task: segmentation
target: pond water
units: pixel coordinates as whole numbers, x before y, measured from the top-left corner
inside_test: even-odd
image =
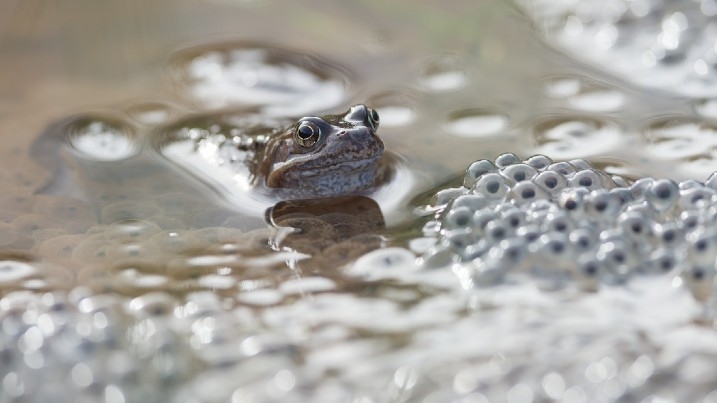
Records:
[[[717,401],[714,276],[717,244],[717,166],[717,79],[714,31],[717,6],[714,0],[508,1],[370,1],[355,2],[254,0],[61,1],[11,0],[0,4],[0,333],[0,401],[215,402],[325,401],[330,402],[508,402]],[[248,172],[225,168],[237,155],[215,153],[230,140],[247,149],[255,139],[243,135],[257,128],[272,136],[303,116],[339,113],[360,102],[378,111],[390,172],[371,193],[330,199],[286,200],[257,192]]]

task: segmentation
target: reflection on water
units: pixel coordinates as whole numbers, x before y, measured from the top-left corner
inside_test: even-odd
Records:
[[[199,109],[209,108],[213,109],[236,105],[264,105],[266,112],[276,115],[292,116],[324,110],[337,106],[345,99],[347,90],[345,86],[348,80],[342,69],[330,65],[324,61],[309,55],[269,46],[265,44],[250,44],[238,43],[184,50],[175,55],[173,62],[177,77],[177,83],[181,94],[196,99]]]
[[[127,127],[116,127],[119,125],[97,119],[90,119],[85,122],[73,122],[72,127],[65,128],[67,135],[66,140],[69,147],[81,154],[83,159],[102,161],[114,161],[128,158],[136,154],[138,150],[137,141],[133,138],[131,128]]]
[[[265,1],[46,2],[5,1],[0,8],[0,188],[0,401],[233,401],[498,401],[710,401],[715,399],[714,327],[715,192],[714,111],[711,1],[656,1],[566,2],[520,1],[517,9],[500,2],[364,2],[344,4],[313,0],[292,3]],[[361,197],[288,201],[254,192],[247,172],[220,172],[192,158],[218,144],[171,141],[169,134],[198,127],[225,142],[234,130],[257,130],[269,137],[304,115],[337,112],[359,102],[376,108],[381,116],[380,134],[389,152],[385,184]],[[520,10],[536,23],[547,45],[597,60],[590,69],[542,44]],[[242,158],[251,145],[239,143],[221,158]],[[689,103],[670,94],[695,96]]]
[[[465,109],[452,112],[448,117],[446,125],[446,130],[450,133],[459,136],[470,138],[478,138],[496,136],[501,134],[506,128],[508,124],[507,117],[498,112],[473,108],[469,109]]]

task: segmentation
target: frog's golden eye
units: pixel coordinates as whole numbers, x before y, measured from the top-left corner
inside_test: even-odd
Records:
[[[369,122],[375,130],[377,130],[379,125],[379,115],[375,109],[369,108],[368,107],[369,111],[368,116]]]
[[[304,147],[310,147],[314,145],[318,140],[321,134],[320,128],[312,122],[308,121],[300,122],[295,131],[295,136],[296,142],[300,145]]]

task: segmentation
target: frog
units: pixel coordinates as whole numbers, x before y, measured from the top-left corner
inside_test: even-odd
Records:
[[[366,195],[380,188],[391,176],[392,164],[381,138],[376,134],[381,120],[377,111],[363,104],[356,104],[343,113],[318,116],[307,116],[297,119],[273,118],[258,111],[239,111],[189,118],[160,129],[154,136],[155,147],[165,158],[218,189],[224,195],[248,203],[261,199],[270,201],[340,197],[350,195]]]
[[[255,183],[263,183],[267,188],[288,190],[298,193],[324,197],[333,196],[340,196],[365,192],[375,186],[380,173],[379,162],[384,153],[385,147],[383,142],[376,133],[379,126],[379,115],[376,110],[359,103],[343,114],[304,117],[278,135],[269,137],[264,145],[258,149],[254,156],[253,173]]]

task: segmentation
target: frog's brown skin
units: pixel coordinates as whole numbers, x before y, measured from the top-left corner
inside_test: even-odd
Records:
[[[271,137],[261,151],[257,150],[253,174],[256,180],[262,181],[267,188],[280,189],[297,195],[327,197],[367,192],[376,185],[381,173],[379,162],[384,152],[384,143],[375,133],[378,126],[378,115],[374,110],[363,105],[356,105],[344,114],[302,118],[294,125],[281,134]]]

